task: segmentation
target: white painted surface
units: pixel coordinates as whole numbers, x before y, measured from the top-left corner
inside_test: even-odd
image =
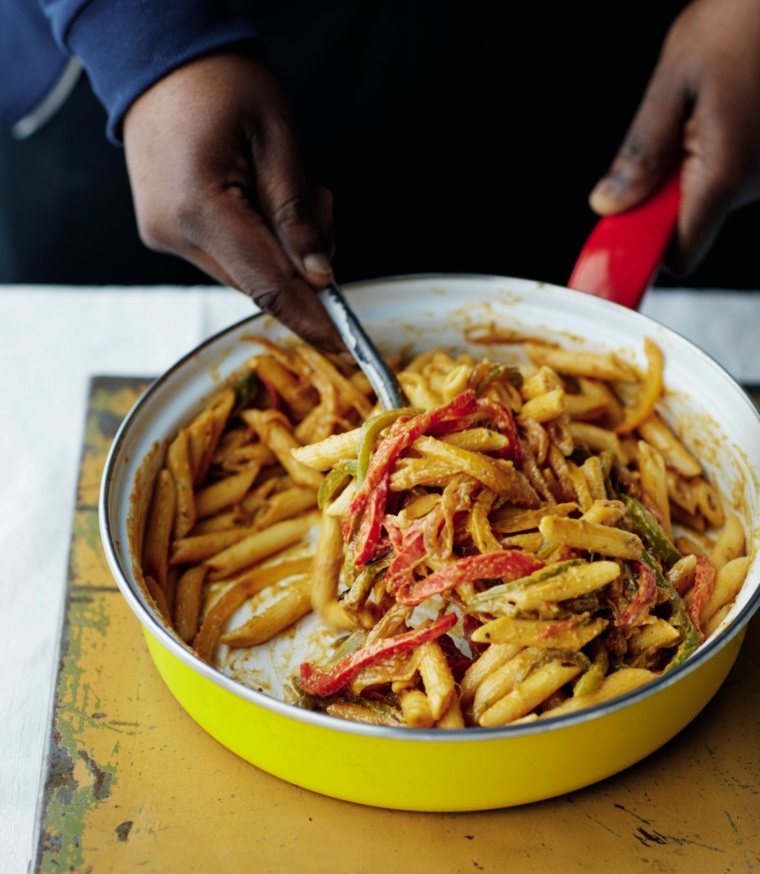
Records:
[[[251,302],[238,293],[218,288],[86,289],[0,286],[0,870],[5,874],[26,874],[33,854],[35,807],[49,724],[49,707],[65,584],[71,522],[86,406],[88,380],[91,375],[157,375],[205,338],[253,312]],[[760,319],[760,293],[678,291],[650,292],[641,310],[693,340],[742,381],[760,383],[760,364],[756,337]]]

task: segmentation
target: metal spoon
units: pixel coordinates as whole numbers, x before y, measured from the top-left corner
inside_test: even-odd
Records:
[[[395,376],[366,332],[338,286],[333,282],[317,294],[341,337],[368,379],[384,409],[394,409],[407,406],[408,402]]]

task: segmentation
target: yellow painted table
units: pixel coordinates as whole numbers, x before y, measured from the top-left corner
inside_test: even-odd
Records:
[[[144,381],[100,377],[93,380],[75,517],[57,691],[52,717],[50,756],[41,800],[36,872],[173,874],[177,872],[282,872],[341,874],[492,872],[660,872],[727,872],[760,869],[760,621],[750,625],[742,653],[727,681],[702,714],[667,746],[634,767],[586,790],[521,808],[470,814],[419,814],[366,808],[320,796],[284,783],[246,763],[213,740],[186,715],[162,683],[148,655],[140,627],[113,582],[100,545],[96,503],[105,456],[118,424],[145,386]],[[409,780],[425,780],[425,774],[409,774]]]

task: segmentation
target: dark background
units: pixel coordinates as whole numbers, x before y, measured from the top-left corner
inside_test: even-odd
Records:
[[[586,203],[589,191],[611,161],[640,100],[668,26],[683,4],[679,2],[627,4],[628,17],[608,4],[536,4],[516,11],[512,3],[497,12],[475,3],[466,17],[461,4],[430,28],[424,17],[407,21],[406,55],[385,71],[382,88],[375,88],[358,110],[328,79],[290,76],[287,55],[266,58],[285,81],[304,132],[304,145],[311,181],[331,185],[336,197],[336,272],[340,281],[411,272],[452,271],[514,275],[564,284],[582,244],[596,220]],[[90,284],[208,283],[209,278],[177,258],[149,252],[137,238],[122,150],[104,140],[105,115],[84,77],[62,110],[44,128],[25,141],[13,141],[5,131],[0,138],[0,282]],[[760,205],[751,205],[732,215],[703,264],[688,278],[659,277],[658,285],[760,289],[755,247],[760,227]],[[339,82],[352,82],[351,55],[332,52],[333,73]],[[359,23],[383,46],[376,17]],[[399,51],[392,21],[385,17],[391,54]]]

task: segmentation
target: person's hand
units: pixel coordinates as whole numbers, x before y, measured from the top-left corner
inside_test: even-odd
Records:
[[[590,206],[601,215],[615,214],[640,202],[657,188],[683,157],[682,197],[677,230],[666,259],[666,267],[677,274],[691,270],[705,254],[729,212],[760,197],[760,0],[694,0],[674,22],[664,43],[662,53],[635,118],[607,175],[601,179],[590,196]]]
[[[325,188],[311,191],[306,184],[296,130],[283,93],[271,73],[263,65],[243,55],[230,52],[208,56],[178,68],[141,95],[128,111],[124,123],[124,142],[140,237],[150,248],[184,257],[224,284],[239,289],[307,341],[330,352],[345,349],[314,292],[333,279],[329,257],[332,246],[332,196]]]

